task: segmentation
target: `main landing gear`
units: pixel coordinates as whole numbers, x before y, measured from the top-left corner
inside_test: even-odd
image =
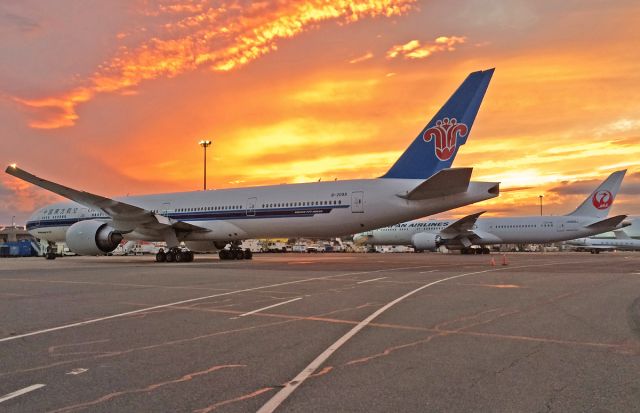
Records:
[[[251,261],[253,254],[249,248],[242,250],[239,243],[231,243],[230,249],[221,249],[219,252],[219,258],[222,260],[241,260],[246,259]]]
[[[48,245],[44,254],[45,259],[49,260],[53,260],[56,258],[56,254],[52,245]]]
[[[185,249],[174,247],[165,252],[164,249],[161,248],[156,255],[156,262],[192,262],[194,258],[193,252]]]

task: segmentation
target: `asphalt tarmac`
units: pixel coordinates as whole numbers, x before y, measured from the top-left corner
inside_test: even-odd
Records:
[[[152,257],[65,257],[52,261],[36,258],[0,260],[0,411],[5,412],[298,412],[547,412],[620,412],[640,410],[640,253],[522,253],[503,256],[469,256],[432,254],[334,254],[259,254],[251,261],[224,261],[200,254],[193,263],[154,263]]]

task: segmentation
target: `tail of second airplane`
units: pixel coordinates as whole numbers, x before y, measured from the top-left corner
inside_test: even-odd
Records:
[[[616,195],[620,187],[626,172],[626,170],[621,170],[613,173],[593,192],[587,197],[577,209],[568,215],[593,217],[594,218],[606,218],[613,204]]]
[[[382,178],[421,179],[429,178],[438,171],[451,166],[460,146],[465,144],[494,71],[494,68],[489,70],[472,72],[465,80],[390,169]]]

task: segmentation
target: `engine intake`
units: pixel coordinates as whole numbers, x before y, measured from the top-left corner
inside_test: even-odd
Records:
[[[119,244],[123,239],[123,235],[104,222],[95,220],[84,220],[76,223],[70,226],[66,233],[66,243],[70,250],[80,255],[99,255],[111,252],[116,249]]]
[[[412,240],[412,244],[416,250],[434,250],[442,244],[440,236],[435,234],[423,232],[413,235]]]

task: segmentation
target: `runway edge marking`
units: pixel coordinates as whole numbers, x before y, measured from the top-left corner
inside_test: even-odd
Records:
[[[64,325],[35,331],[27,333],[1,338],[0,343],[61,330],[72,328],[136,314],[163,308],[195,302],[211,298],[236,294],[287,285],[303,283],[313,281],[324,280],[352,275],[369,274],[384,271],[392,271],[406,269],[414,269],[428,267],[424,266],[403,267],[359,272],[353,272],[305,279],[285,282],[244,289],[226,292],[169,303],[126,312],[98,318]]]
[[[272,413],[308,378],[337,350],[381,314],[398,303],[414,294],[431,286],[450,280],[472,275],[484,273],[516,269],[563,264],[578,263],[576,262],[567,262],[563,263],[555,262],[553,263],[528,265],[506,268],[497,268],[461,274],[440,279],[421,286],[403,295],[388,303],[374,312],[355,326],[330,346],[322,353],[318,356],[295,377],[291,380],[277,393],[260,408],[256,413]]]

